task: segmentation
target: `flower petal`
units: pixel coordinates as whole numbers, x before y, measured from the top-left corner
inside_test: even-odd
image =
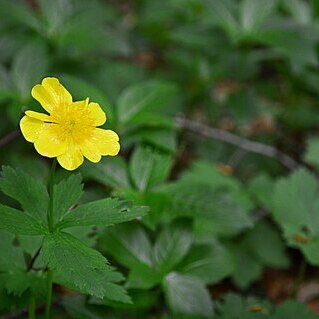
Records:
[[[89,102],[88,108],[91,119],[92,118],[94,125],[94,126],[98,126],[103,125],[106,121],[106,115],[105,113],[98,103],[91,102],[90,104]]]
[[[26,111],[25,114],[30,117],[36,119],[37,119],[44,122],[51,122],[51,119],[49,115],[37,112],[31,111]]]
[[[20,128],[23,135],[25,139],[29,142],[35,142],[38,138],[42,131],[45,123],[44,122],[37,119],[32,118],[28,116],[24,116],[20,121]]]
[[[34,86],[31,92],[32,96],[37,100],[48,113],[52,112],[54,108],[57,108],[72,102],[72,97],[70,93],[61,85],[58,79],[54,78],[44,78],[41,85],[39,84]]]
[[[60,128],[59,124],[45,123],[41,133],[37,139],[34,144],[37,152],[43,156],[50,157],[50,158],[58,156],[66,152],[68,144],[66,138],[61,135]]]
[[[88,139],[83,142],[81,146],[81,151],[85,157],[89,160],[93,162],[99,162],[101,158],[101,155],[109,155],[113,156],[117,155],[120,149],[119,138],[117,134],[113,131],[96,128],[93,132],[92,136]]]
[[[69,144],[67,151],[63,154],[57,157],[57,159],[60,165],[64,168],[68,170],[74,170],[80,166],[83,163],[84,159],[82,154],[80,150],[77,146],[73,144]]]

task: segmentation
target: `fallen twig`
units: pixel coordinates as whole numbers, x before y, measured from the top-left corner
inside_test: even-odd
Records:
[[[20,130],[17,129],[5,135],[1,138],[0,139],[0,148],[3,147],[12,141],[20,135]]]
[[[180,127],[188,130],[192,132],[200,135],[204,137],[210,138],[222,141],[226,143],[234,145],[246,151],[263,155],[274,159],[278,161],[283,165],[290,170],[296,169],[299,165],[299,163],[291,157],[272,146],[258,142],[252,141],[243,137],[241,137],[223,130],[207,126],[207,125],[185,118],[186,117],[176,116],[175,119],[175,123]]]

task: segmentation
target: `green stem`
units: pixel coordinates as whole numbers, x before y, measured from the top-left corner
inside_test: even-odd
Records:
[[[48,222],[49,232],[52,233],[54,232],[54,188],[55,174],[57,161],[54,158],[52,165],[49,183],[49,193],[50,197],[48,213]],[[53,270],[49,269],[48,268],[47,275],[47,295],[45,311],[45,317],[46,319],[50,319],[50,314],[52,298],[53,278]]]
[[[35,316],[35,309],[36,309],[35,307],[36,305],[34,296],[33,296],[31,292],[30,295],[28,310],[28,319],[33,319],[37,318]]]
[[[47,273],[47,297],[45,311],[45,319],[50,319],[50,314],[52,298],[52,294],[53,278],[53,271],[49,269]]]
[[[49,192],[50,198],[48,216],[48,224],[50,233],[52,233],[54,230],[54,187],[55,174],[57,161],[54,158],[52,165],[50,177],[49,186]]]

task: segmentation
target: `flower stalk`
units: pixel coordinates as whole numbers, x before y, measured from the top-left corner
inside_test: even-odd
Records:
[[[53,158],[49,183],[49,193],[50,199],[49,198],[48,220],[48,224],[49,232],[52,233],[54,232],[54,189],[55,175],[57,160]],[[46,319],[50,319],[50,314],[52,299],[53,276],[53,270],[49,269],[48,268],[47,275],[47,297],[45,311],[45,317]]]

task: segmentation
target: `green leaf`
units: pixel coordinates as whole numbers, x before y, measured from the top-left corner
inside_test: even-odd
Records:
[[[273,198],[273,214],[275,221],[279,224],[283,231],[288,244],[294,247],[297,247],[303,251],[309,262],[316,265],[319,264],[319,256],[318,252],[319,238],[319,217],[317,213],[319,206],[319,185],[315,176],[305,169],[299,169],[288,177],[281,179],[276,183]]]
[[[299,0],[282,0],[283,6],[284,4],[285,9],[289,11],[293,17],[293,19],[301,24],[311,24],[313,20],[314,15],[313,14],[313,9],[310,3],[305,2],[307,1]]]
[[[58,222],[63,219],[64,216],[73,205],[75,205],[80,198],[83,193],[83,189],[82,178],[80,174],[70,175],[67,179],[62,180],[58,185],[54,185],[54,213],[55,221]]]
[[[293,300],[289,300],[284,303],[278,306],[275,312],[275,318],[278,319],[287,319],[296,318],[309,319],[313,319],[318,318],[318,316],[311,312],[309,308],[304,304],[300,302]]]
[[[248,189],[249,191],[256,200],[259,205],[261,205],[269,210],[271,210],[271,201],[269,200],[272,196],[274,185],[274,180],[269,176],[265,174],[259,174],[251,180],[250,180]]]
[[[55,281],[65,285],[70,288],[101,298],[105,297],[109,299],[124,302],[130,302],[130,299],[123,288],[115,283],[123,280],[123,276],[119,273],[115,272],[112,267],[107,264],[107,260],[97,251],[86,246],[80,241],[71,235],[63,232],[58,232],[46,236],[44,240],[41,252],[41,256],[43,260],[55,273]]]
[[[107,229],[105,235],[101,236],[100,241],[101,249],[106,249],[108,253],[112,255],[117,261],[129,268],[139,264],[145,264],[150,266],[153,264],[152,247],[151,243],[147,235],[142,226],[138,224],[128,223],[129,224],[118,225],[114,227]]]
[[[154,159],[151,152],[147,148],[139,147],[135,149],[130,162],[130,172],[133,181],[138,190],[143,191],[147,190],[149,180],[151,175],[154,163]]]
[[[211,318],[213,315],[213,304],[209,293],[203,284],[199,279],[189,276],[182,275],[174,272],[168,274],[165,279],[163,286],[164,286],[165,297],[171,309],[175,313],[180,313],[185,314],[202,316]]]
[[[265,23],[266,20],[272,13],[276,3],[276,0],[243,0],[240,5],[240,11],[241,25],[244,31],[253,32],[257,32],[261,26]]]
[[[245,289],[255,281],[259,279],[262,273],[264,267],[260,261],[256,257],[252,255],[244,249],[241,249],[237,247],[233,247],[233,252],[236,257],[236,263],[237,267],[232,277],[235,284],[241,289]]]
[[[130,87],[121,94],[117,102],[118,117],[121,123],[127,123],[131,121],[141,113],[144,112],[152,113],[157,111],[163,107],[165,107],[172,97],[172,95],[175,95],[176,91],[175,87],[169,83],[157,81],[151,81],[147,82],[141,83]]]
[[[118,157],[103,157],[101,162],[92,164],[87,163],[83,165],[82,174],[86,177],[92,179],[104,185],[106,185],[116,189],[126,188],[130,186],[130,182],[129,180],[127,164],[121,157],[117,156]]]
[[[217,243],[210,245],[197,245],[191,248],[191,249],[184,259],[181,262],[177,269],[180,273],[191,276],[199,278],[203,283],[208,284],[214,284],[220,281],[231,274],[232,274],[235,269],[235,259],[231,253],[222,246]]]
[[[304,160],[309,163],[319,166],[319,138],[315,137],[308,139],[307,143],[307,147],[306,152],[304,156]]]
[[[154,248],[154,261],[159,272],[165,274],[171,271],[181,260],[187,253],[192,243],[193,239],[191,228],[188,224],[184,223],[177,223],[165,227],[159,235],[155,243]]]
[[[142,191],[142,192],[162,182],[167,178],[172,164],[172,160],[170,155],[164,154],[154,151],[149,148],[143,147],[139,147],[135,149],[130,162],[130,174],[134,183],[138,190]]]
[[[0,282],[1,286],[4,286],[9,294],[13,294],[17,296],[21,296],[32,284],[32,277],[28,275],[28,273],[24,271],[20,270],[20,271],[17,270],[6,273],[0,273]]]
[[[133,266],[130,270],[128,278],[127,288],[146,289],[150,289],[158,285],[162,282],[163,276],[155,269],[145,264],[140,263]]]
[[[70,0],[57,0],[53,1],[47,0],[39,0],[38,2],[43,16],[45,19],[46,25],[46,32],[49,37],[56,33],[62,28],[64,24],[68,22],[72,12],[72,4]]]
[[[223,297],[223,301],[216,304],[216,309],[218,313],[215,319],[272,319],[277,318],[270,315],[272,312],[272,306],[269,302],[262,301],[254,297],[245,298],[239,295],[233,293],[229,293]]]
[[[122,202],[117,199],[113,198],[106,198],[81,205],[77,208],[68,213],[58,225],[60,229],[71,227],[84,226],[108,226],[132,220],[138,217],[144,216],[147,213],[148,209],[147,207],[137,206],[133,206],[132,203]]]
[[[18,52],[14,58],[11,71],[12,77],[13,82],[21,96],[21,98],[25,100],[29,100],[30,94],[30,90],[36,83],[40,82],[45,75],[48,67],[48,59],[46,49],[44,45],[40,43],[31,43],[26,45],[20,50]]]
[[[257,257],[258,257],[261,262],[270,267],[281,268],[285,268],[289,266],[289,260],[286,252],[286,248],[282,240],[280,235],[270,223],[264,221],[259,223],[251,230],[246,234],[243,240],[242,244],[252,253]]]
[[[302,226],[308,226],[313,233],[319,232],[319,215],[316,213],[318,204],[318,183],[314,175],[304,169],[299,169],[287,178],[283,178],[278,181],[275,186],[275,191],[273,199],[274,210],[273,214],[276,220],[282,227],[286,227],[290,226],[296,228],[297,231]]]
[[[18,270],[23,270],[25,264],[24,260],[23,253],[20,247],[14,245],[13,243],[15,236],[11,233],[8,232],[4,230],[0,230],[0,239],[1,237],[0,246],[0,252],[1,250],[0,259],[0,272],[6,272]]]
[[[7,195],[18,201],[21,205],[23,209],[29,213],[33,217],[41,221],[46,224],[47,220],[47,212],[49,204],[49,196],[45,186],[37,180],[30,176],[24,173],[22,170],[18,169],[16,170],[10,167],[6,166],[2,168],[2,176],[0,180],[0,189]]]
[[[25,212],[20,211],[4,205],[0,204],[0,229],[3,229],[15,234],[26,235],[41,235],[46,234],[48,230],[44,224],[39,222],[37,219]]]

